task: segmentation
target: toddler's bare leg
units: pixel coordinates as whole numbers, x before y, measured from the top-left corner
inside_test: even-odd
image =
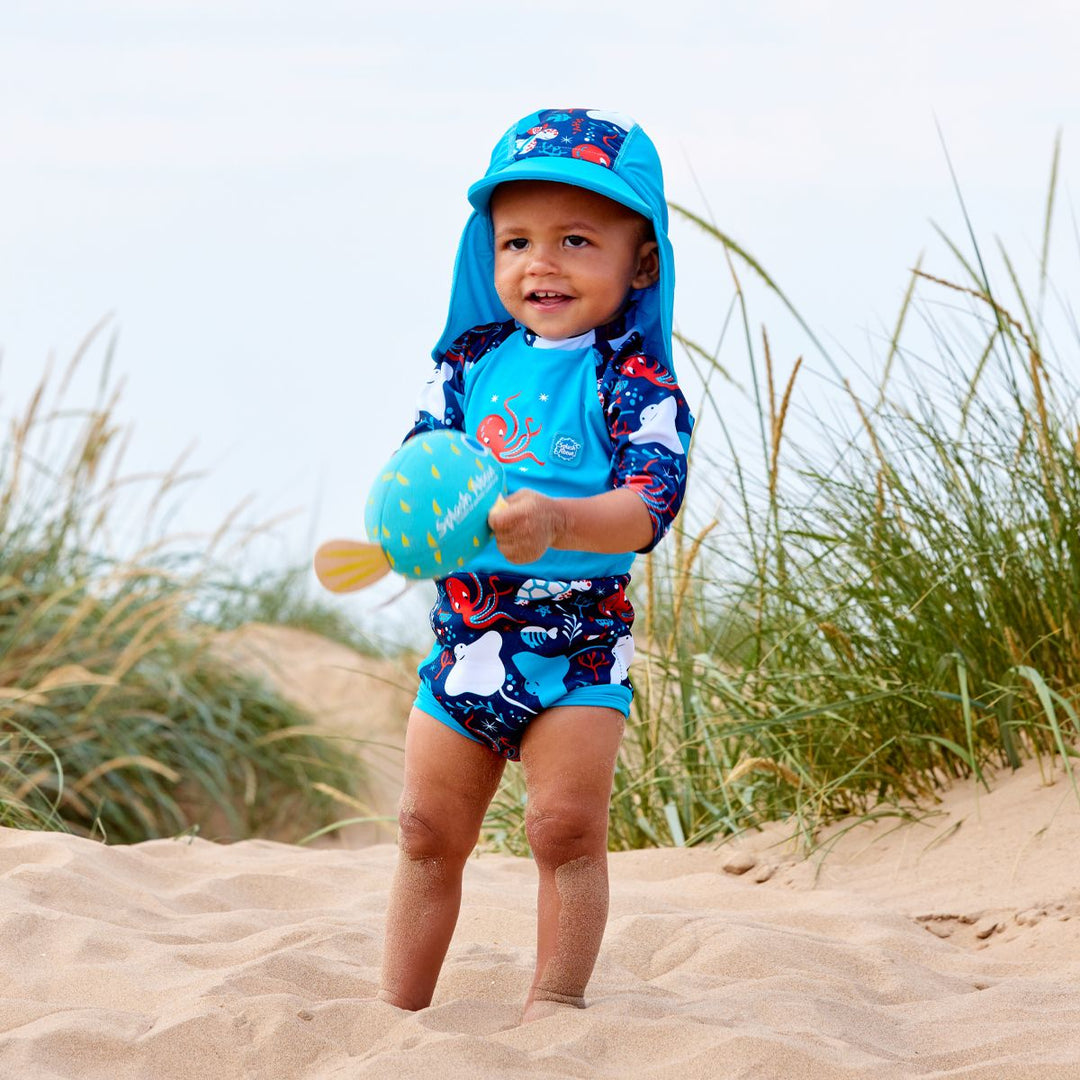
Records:
[[[527,834],[539,874],[537,960],[533,982],[526,1002],[525,1019],[538,1016],[537,1002],[553,1002],[583,1006],[585,989],[592,972],[606,925],[608,904],[607,842],[609,802],[616,755],[624,727],[624,717],[614,709],[567,707],[550,709],[530,723],[521,747],[528,795]]]
[[[505,762],[483,745],[464,736],[415,708],[409,720],[406,738],[404,786],[399,815],[399,855],[389,901],[379,999],[412,1011],[428,1006],[458,917],[463,866],[476,842],[484,814],[497,787]]]

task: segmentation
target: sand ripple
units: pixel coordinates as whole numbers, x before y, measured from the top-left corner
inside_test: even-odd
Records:
[[[1070,1078],[1080,1076],[1080,957],[1071,920],[1031,914],[1029,951],[976,947],[986,942],[945,940],[899,906],[836,888],[807,889],[780,873],[765,885],[724,872],[716,852],[656,851],[613,857],[613,912],[588,1008],[517,1026],[531,961],[533,905],[531,868],[516,860],[483,856],[468,866],[462,921],[434,1005],[412,1016],[374,1000],[385,900],[395,852],[388,844],[355,851],[311,851],[263,841],[223,846],[200,840],[156,841],[119,849],[74,837],[3,830],[0,838],[0,1077],[96,1080],[143,1078],[517,1077],[708,1078]]]

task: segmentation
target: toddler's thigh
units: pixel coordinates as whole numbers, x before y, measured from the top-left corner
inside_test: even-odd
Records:
[[[530,723],[523,738],[521,755],[531,811],[540,814],[584,814],[588,816],[606,815],[617,753],[625,727],[625,716],[616,709],[591,706],[555,706],[546,710]]]
[[[419,816],[434,828],[464,832],[475,836],[498,785],[506,761],[483,745],[462,735],[419,709],[414,708],[409,719],[406,736],[404,780],[401,807],[402,813]]]

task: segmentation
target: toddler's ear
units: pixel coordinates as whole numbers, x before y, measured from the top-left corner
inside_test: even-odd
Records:
[[[658,246],[655,241],[647,241],[642,243],[638,251],[637,266],[635,274],[630,285],[637,290],[649,287],[659,279],[659,259]]]

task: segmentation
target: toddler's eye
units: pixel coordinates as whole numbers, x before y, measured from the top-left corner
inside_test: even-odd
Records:
[[[589,241],[584,237],[576,235],[571,235],[566,237],[565,244],[571,248],[580,248],[588,245]]]
[[[508,240],[506,245],[509,250],[516,251],[522,251],[526,249],[528,242],[525,238],[515,238]]]

